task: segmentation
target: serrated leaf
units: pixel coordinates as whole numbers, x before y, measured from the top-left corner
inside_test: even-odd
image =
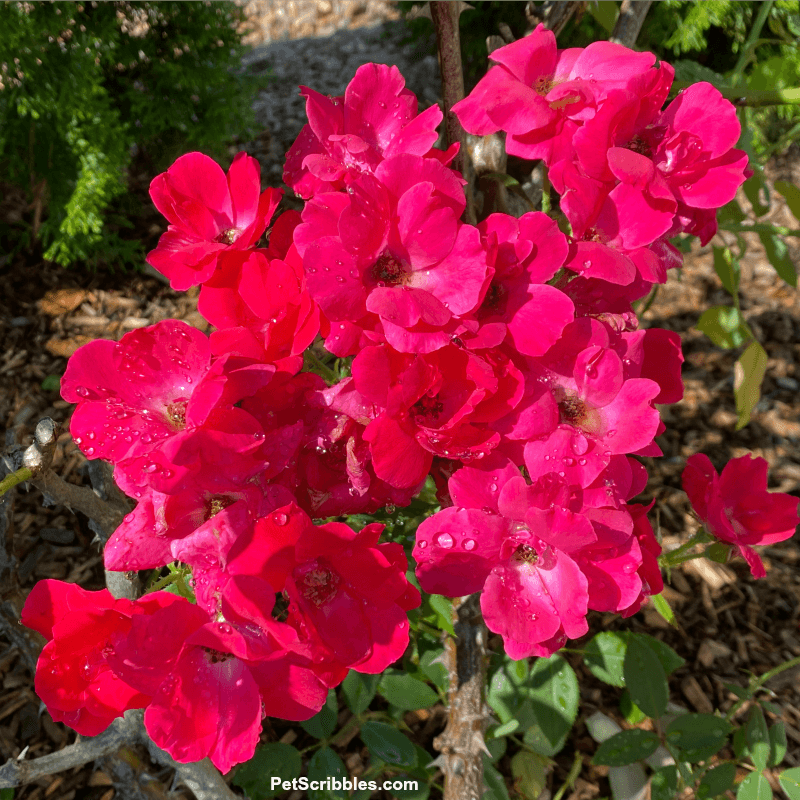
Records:
[[[613,32],[616,21],[619,15],[619,9],[616,2],[608,0],[600,0],[596,2],[589,3],[587,9],[590,14],[609,34]]]
[[[491,677],[487,694],[487,701],[490,706],[498,715],[501,722],[505,723],[517,718],[518,713],[526,699],[522,689],[528,677],[528,664],[525,660],[516,661],[506,658]]]
[[[449,678],[447,670],[443,663],[439,660],[443,654],[443,648],[440,647],[420,652],[419,667],[421,672],[433,683],[443,691],[447,691],[449,687]]]
[[[768,732],[769,736],[770,750],[768,765],[772,767],[778,766],[783,760],[786,754],[788,747],[785,727],[783,723],[779,721],[770,727]]]
[[[318,739],[326,738],[332,734],[336,725],[338,710],[338,704],[335,691],[330,689],[325,706],[314,716],[307,720],[300,723],[304,730],[312,736]]]
[[[703,312],[696,325],[697,329],[706,334],[715,345],[724,349],[731,349],[739,346],[744,343],[750,334],[749,329],[736,308],[731,306],[714,306]]]
[[[638,637],[631,637],[628,643],[623,668],[625,682],[634,703],[649,716],[655,719],[664,714],[668,701],[668,688],[665,671],[654,651]]]
[[[278,742],[261,745],[252,758],[238,767],[232,782],[245,791],[250,800],[267,800],[280,794],[284,791],[280,786],[272,790],[272,777],[279,778],[283,781],[289,781],[300,776],[302,768],[302,761],[299,751],[290,745]]]
[[[343,778],[347,777],[346,768],[340,757],[330,748],[326,746],[317,751],[309,762],[307,776],[310,781],[324,782],[328,777],[335,778],[341,783]],[[339,790],[313,789],[309,787],[308,792],[309,800],[344,800],[349,793],[343,789]]]
[[[363,724],[360,731],[361,738],[371,753],[384,762],[404,767],[413,767],[416,763],[417,755],[414,744],[402,733],[395,728],[384,723],[370,721]]]
[[[428,602],[430,606],[436,614],[437,618],[438,627],[454,636],[455,636],[452,620],[452,601],[441,595],[432,594],[427,596]]]
[[[773,796],[770,785],[765,776],[759,772],[753,772],[748,775],[739,785],[737,792],[737,800],[772,800]]]
[[[616,767],[627,765],[645,759],[655,751],[659,744],[658,736],[654,732],[635,729],[621,731],[602,743],[592,759],[594,764]]]
[[[668,645],[662,641],[648,634],[630,633],[628,635],[639,639],[654,651],[666,674],[669,675],[677,669],[681,667],[687,662]]]
[[[360,714],[368,708],[376,693],[381,674],[364,674],[351,670],[342,684],[342,690],[348,707],[354,715]]]
[[[677,781],[678,773],[675,765],[669,765],[662,768],[655,770],[651,779],[651,800],[675,800],[677,789]]]
[[[601,632],[592,638],[586,647],[584,653],[584,662],[592,674],[599,679],[613,686],[624,687],[623,665],[627,643],[627,637],[623,634],[612,632]]]
[[[760,389],[766,372],[768,356],[765,350],[759,343],[754,341],[749,345],[736,362],[734,366],[734,392],[738,417],[736,430],[740,430],[749,422],[753,410],[760,400]]]
[[[487,789],[482,796],[482,800],[510,800],[508,790],[502,775],[494,767],[484,753],[483,757],[484,775],[484,783]]]
[[[778,777],[781,786],[791,800],[800,800],[800,766],[783,771]]]
[[[667,728],[666,737],[669,743],[680,750],[682,759],[694,763],[706,760],[718,752],[724,745],[731,730],[731,725],[724,719],[711,714],[690,713],[681,716],[674,720]]]
[[[697,794],[698,800],[706,800],[706,798],[713,798],[723,794],[732,787],[736,773],[736,765],[730,762],[720,765],[708,771],[703,777],[698,787]]]
[[[797,272],[785,241],[775,233],[764,231],[759,231],[759,237],[765,249],[768,259],[780,277],[792,287],[797,287]]]
[[[745,736],[749,752],[755,766],[760,771],[766,768],[770,753],[769,733],[762,709],[757,705],[753,705],[745,729]]]
[[[791,212],[796,219],[800,220],[800,188],[792,184],[785,181],[780,180],[775,182],[774,187],[784,198]]]
[[[731,295],[735,295],[738,291],[740,272],[740,264],[729,247],[723,247],[713,246],[714,260],[714,268],[724,287]]]
[[[432,688],[422,681],[410,675],[398,672],[394,673],[386,672],[381,679],[377,690],[391,705],[404,710],[413,710],[431,707],[438,702],[439,696]]]
[[[651,596],[651,600],[656,611],[672,626],[677,627],[677,624],[674,612],[667,601],[662,594],[661,594]]]
[[[522,750],[511,759],[511,769],[515,782],[514,790],[527,800],[537,800],[546,787],[546,768],[548,764],[548,759],[537,754]]]
[[[526,693],[530,700],[538,727],[549,746],[543,755],[553,756],[563,747],[568,733],[576,719],[579,699],[579,691],[577,678],[571,666],[560,655],[554,655],[549,658],[539,658],[535,661],[526,684],[530,691]]]
[[[762,173],[761,169],[755,169],[754,174],[744,182],[742,188],[747,198],[753,207],[754,212],[757,217],[761,217],[768,212],[770,207],[769,190]],[[766,203],[761,203],[761,196],[762,190],[765,196]],[[751,158],[750,164],[753,163]]]
[[[646,716],[642,710],[632,701],[629,691],[625,690],[622,694],[620,700],[620,710],[623,716],[628,723],[635,725],[644,720]]]

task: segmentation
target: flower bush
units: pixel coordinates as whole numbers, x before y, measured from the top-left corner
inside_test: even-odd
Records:
[[[185,564],[189,598],[158,591],[131,602],[49,581],[30,594],[22,619],[51,639],[39,664],[36,688],[54,714],[83,733],[97,732],[128,708],[145,708],[145,724],[153,740],[180,762],[209,758],[223,771],[252,756],[265,715],[303,721],[318,712],[348,671],[377,674],[401,657],[409,642],[407,612],[421,604],[401,545],[380,540],[382,525],[316,521],[410,503],[432,475],[441,507],[419,525],[413,554],[422,590],[454,597],[478,592],[488,628],[501,635],[509,657],[548,656],[587,631],[589,609],[632,615],[662,589],[657,542],[643,506],[630,502],[647,484],[646,470],[635,457],[660,455],[656,438],[664,429],[657,406],[682,398],[680,342],[669,330],[639,329],[633,305],[682,262],[668,238],[683,232],[707,241],[716,229],[715,210],[731,199],[747,175],[734,108],[709,84],[695,84],[662,110],[674,72],[652,56],[607,43],[558,52],[553,34],[539,26],[531,35],[492,54],[497,64],[455,110],[468,132],[506,132],[509,153],[544,160],[569,225],[569,235],[544,213],[492,214],[475,226],[464,222],[464,178],[450,166],[457,150],[435,150],[438,108],[421,113],[396,68],[364,65],[341,98],[327,98],[304,88],[310,122],[288,153],[285,180],[306,201],[302,211],[274,215],[280,195],[262,190],[256,161],[240,153],[227,174],[201,153],[188,153],[152,182],[151,196],[171,225],[148,260],[179,289],[200,285],[199,310],[217,329],[208,337],[180,322],[165,321],[110,342],[91,342],[72,357],[61,387],[64,399],[77,403],[71,433],[86,456],[111,461],[117,483],[137,504],[105,547],[106,568],[123,571]],[[731,463],[719,479],[705,456],[696,456],[688,465],[684,486],[711,533],[739,548],[756,575],[764,573],[751,546],[789,538],[798,520],[796,500],[765,493],[766,462]],[[318,332],[328,353],[350,361],[349,373],[327,382],[301,367]],[[256,246],[271,223],[268,245]]]

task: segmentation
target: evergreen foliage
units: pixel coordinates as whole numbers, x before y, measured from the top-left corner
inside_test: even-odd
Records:
[[[9,181],[24,190],[35,214],[33,221],[0,230],[6,251],[42,242],[45,258],[64,265],[94,258],[101,249],[127,261],[136,255],[135,247],[108,231],[108,204],[127,190],[127,167],[134,152],[146,153],[157,172],[178,153],[197,148],[221,156],[225,142],[251,125],[251,93],[246,80],[231,69],[239,64],[240,36],[237,30],[244,21],[242,9],[233,3],[207,2],[63,2],[41,3],[7,2],[0,4],[0,169]],[[122,218],[116,224],[130,225]]]

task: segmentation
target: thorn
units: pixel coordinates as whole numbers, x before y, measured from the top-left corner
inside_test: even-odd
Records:
[[[472,738],[472,742],[473,746],[491,758],[492,755],[487,746],[483,734],[479,731],[474,731]]]

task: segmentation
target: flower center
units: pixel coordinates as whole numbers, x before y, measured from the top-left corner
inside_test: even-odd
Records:
[[[380,256],[368,274],[378,287],[390,286],[395,286],[406,282],[408,276],[402,265],[387,251]]]
[[[435,396],[433,397],[425,395],[412,406],[414,419],[417,424],[421,426],[428,425],[436,422],[443,409],[443,403]]]
[[[552,77],[542,75],[535,79],[532,89],[541,96],[545,96],[553,87],[553,82]]]
[[[539,561],[539,556],[534,548],[527,544],[520,544],[516,549],[512,555],[512,560],[519,562],[531,564],[535,564]]]
[[[225,496],[214,496],[207,501],[205,508],[205,513],[204,520],[207,521],[235,502],[232,498]]]
[[[643,155],[648,158],[652,158],[652,149],[649,143],[643,139],[640,135],[636,134],[627,144],[625,147],[633,152]]]
[[[188,404],[188,400],[178,400],[167,406],[167,416],[170,423],[176,430],[184,430],[186,423],[186,409]]]
[[[220,243],[229,245],[234,243],[238,239],[242,232],[242,230],[235,227],[231,227],[219,233],[213,241],[216,243]]]
[[[318,565],[306,571],[301,579],[299,588],[303,596],[317,607],[324,605],[336,594],[340,579],[338,575],[324,566]]]
[[[201,648],[205,651],[206,657],[211,664],[223,663],[233,657],[231,653],[225,653],[206,647]]]
[[[580,427],[587,419],[587,410],[583,401],[577,397],[573,396],[567,396],[558,403],[561,423],[567,423],[576,427]]]

